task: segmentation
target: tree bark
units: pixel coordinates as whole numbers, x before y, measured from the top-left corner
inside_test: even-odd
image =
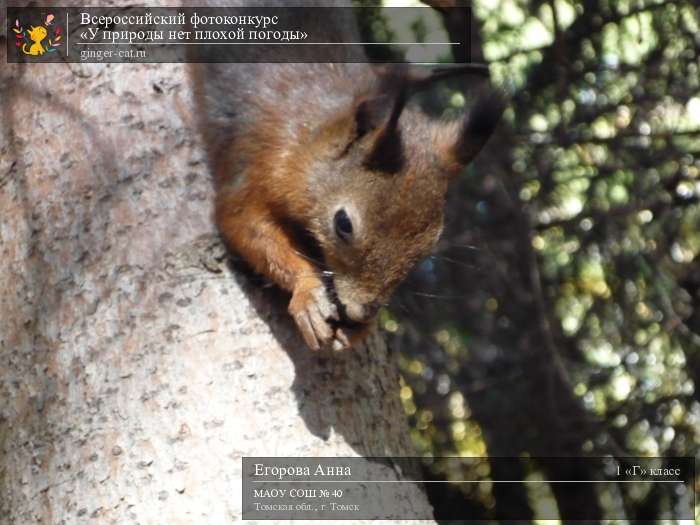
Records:
[[[55,523],[228,523],[241,519],[241,456],[410,456],[413,452],[401,404],[394,356],[376,333],[367,345],[341,354],[316,354],[305,348],[286,312],[286,297],[232,267],[210,224],[211,189],[203,154],[194,130],[184,65],[128,65],[48,64],[3,66],[0,72],[0,333],[0,524]],[[431,509],[423,493],[417,490],[408,506],[424,516]]]

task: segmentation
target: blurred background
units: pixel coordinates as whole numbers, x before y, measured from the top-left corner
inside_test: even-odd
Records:
[[[432,480],[469,479],[486,481],[472,484],[429,484],[428,489],[438,517],[449,517],[448,509],[458,505],[477,520],[534,520],[552,517],[598,520],[624,517],[625,522],[679,519],[677,485],[581,485],[574,489],[546,483],[490,483],[499,480],[598,479],[597,462],[540,458],[624,456],[661,457],[659,465],[673,467],[676,456],[698,456],[700,440],[700,195],[700,8],[696,1],[604,0],[474,0],[471,20],[456,20],[438,9],[452,2],[435,0],[424,17],[399,27],[378,8],[364,10],[363,31],[372,33],[374,40],[399,41],[406,31],[427,42],[440,31],[456,41],[471,27],[471,60],[490,64],[490,82],[506,91],[510,101],[499,130],[487,148],[450,189],[444,235],[435,255],[419,266],[380,319],[399,355],[403,377],[401,396],[411,422],[414,441]],[[453,117],[463,114],[483,80],[469,78],[438,86],[418,102],[435,115]],[[460,466],[430,459],[442,456],[473,457]],[[384,53],[406,53],[399,46],[371,49],[376,59]],[[449,46],[435,46],[436,62],[451,56]]]

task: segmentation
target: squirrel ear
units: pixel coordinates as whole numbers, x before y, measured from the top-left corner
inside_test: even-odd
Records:
[[[356,107],[355,114],[355,140],[362,138],[368,133],[378,128],[388,119],[391,102],[389,95],[384,94],[362,100]]]
[[[355,103],[352,110],[352,134],[349,142],[345,148],[344,153],[348,152],[351,147],[356,147],[362,158],[362,163],[369,169],[392,173],[399,171],[403,164],[403,152],[398,121],[406,103],[409,87],[407,79],[402,69],[395,69],[393,74],[377,75],[377,83],[374,90]]]
[[[497,126],[505,108],[504,96],[498,91],[491,90],[481,94],[463,121],[459,124],[456,139],[453,132],[449,133],[449,142],[443,150],[447,158],[446,163],[450,172],[456,175],[462,167],[466,166],[479,152],[487,142]]]
[[[396,173],[402,169],[404,162],[403,146],[401,138],[401,132],[398,126],[398,122],[401,114],[405,106],[407,98],[408,86],[404,83],[399,85],[394,95],[393,103],[385,105],[391,109],[388,117],[365,160],[365,166],[370,169],[381,171],[388,173]]]

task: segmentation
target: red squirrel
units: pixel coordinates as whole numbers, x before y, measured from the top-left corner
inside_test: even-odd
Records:
[[[486,95],[477,101],[466,118],[451,123],[433,119],[405,104],[419,85],[403,68],[374,67],[366,63],[261,64],[228,63],[193,65],[195,101],[216,187],[215,220],[225,244],[258,272],[292,295],[288,309],[309,348],[343,349],[363,340],[375,315],[416,262],[428,255],[442,232],[444,199],[449,183],[487,142],[501,115],[502,103],[499,95]]]

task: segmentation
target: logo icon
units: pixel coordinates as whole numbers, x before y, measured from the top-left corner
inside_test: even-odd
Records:
[[[56,23],[54,23],[55,16],[49,13],[43,23],[37,26],[30,26],[25,29],[17,18],[15,24],[12,29],[15,34],[15,44],[18,49],[18,53],[33,56],[40,56],[46,53],[54,53],[62,43],[62,28]]]

